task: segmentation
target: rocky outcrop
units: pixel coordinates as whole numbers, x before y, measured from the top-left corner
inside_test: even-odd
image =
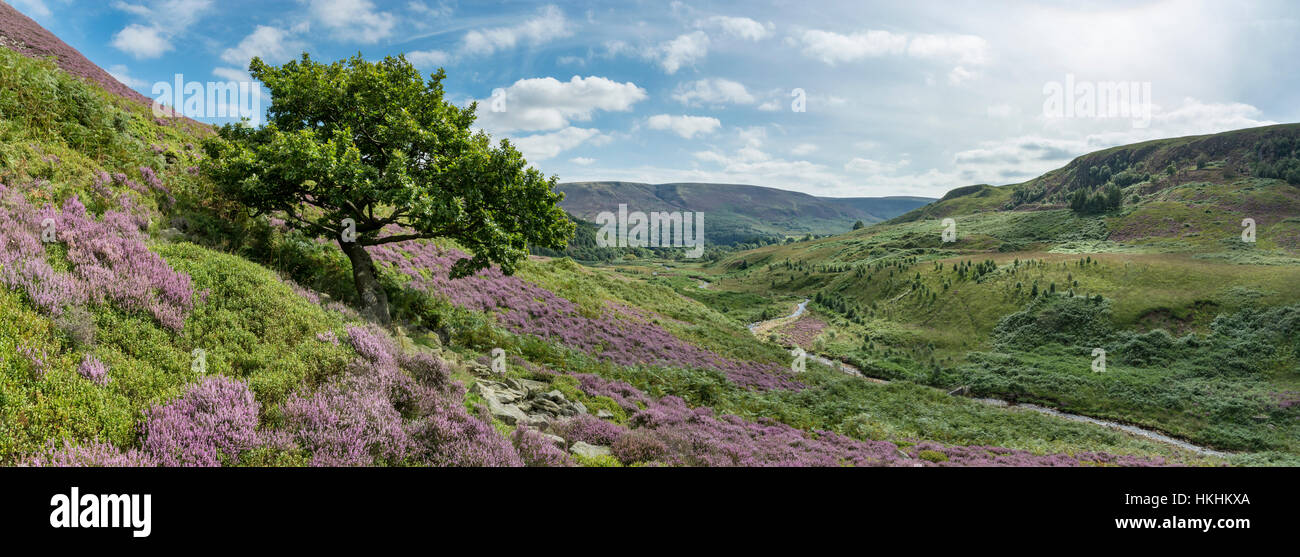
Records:
[[[490,369],[477,363],[470,363],[470,368],[478,377],[472,390],[484,399],[491,414],[509,425],[526,425],[544,432],[549,430],[551,422],[589,412],[581,402],[568,400],[560,391],[551,389],[549,384],[536,381],[491,375]]]

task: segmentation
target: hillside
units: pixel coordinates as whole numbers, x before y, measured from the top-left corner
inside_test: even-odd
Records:
[[[886,222],[838,236],[734,254],[701,273],[713,282],[709,296],[758,294],[783,303],[811,297],[810,314],[775,331],[783,340],[854,364],[871,375],[1046,406],[1152,428],[1222,450],[1300,455],[1296,394],[1300,388],[1300,240],[1300,175],[1294,174],[1300,125],[1290,124],[1122,146],[1088,154],[1026,183],[1007,186],[978,185],[955,189],[939,201]],[[1071,195],[1097,195],[1110,187],[1120,191],[1119,206],[1100,211],[1071,209]],[[955,242],[943,242],[944,218],[954,219]],[[1254,237],[1244,238],[1243,220],[1254,220]],[[1105,372],[1092,369],[1100,350],[1105,354]]]
[[[562,205],[569,212],[590,222],[602,211],[616,211],[619,204],[624,202],[632,211],[700,211],[705,213],[709,223],[709,242],[721,245],[752,241],[756,237],[778,237],[834,234],[850,230],[855,222],[873,223],[892,218],[930,202],[933,199],[914,197],[851,198],[828,198],[772,188],[744,185],[688,183],[650,184],[626,182],[572,182],[559,184],[566,196]]]
[[[349,261],[333,243],[289,229],[282,215],[257,215],[222,196],[203,170],[211,128],[183,120],[155,119],[144,105],[46,61],[0,50],[0,314],[0,464],[96,466],[572,466],[792,466],[1113,465],[1218,464],[1225,461],[1098,426],[990,406],[905,381],[881,386],[814,361],[796,375],[783,346],[751,336],[743,319],[680,292],[706,296],[683,267],[652,275],[634,270],[583,267],[567,259],[532,258],[511,277],[494,268],[453,280],[450,267],[469,254],[451,242],[405,241],[370,248],[393,308],[394,326],[381,328],[357,314]],[[767,296],[741,300],[720,292],[722,298],[760,308],[780,302]]]

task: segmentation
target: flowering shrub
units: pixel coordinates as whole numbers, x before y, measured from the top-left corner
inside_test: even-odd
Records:
[[[520,426],[511,437],[513,445],[525,465],[531,467],[555,467],[574,466],[573,462],[568,455],[539,433],[526,426]]]
[[[149,454],[135,450],[121,451],[110,443],[100,442],[91,442],[78,447],[65,439],[60,447],[51,439],[43,452],[24,461],[26,465],[41,467],[151,467],[159,465]]]
[[[67,306],[111,302],[125,310],[147,312],[169,329],[180,330],[193,305],[190,276],[172,270],[164,260],[146,247],[139,220],[128,211],[107,211],[101,221],[94,220],[75,196],[66,201],[60,213],[50,207],[34,210],[19,193],[0,186],[0,283],[26,292],[37,307],[53,315],[60,315]],[[51,223],[57,240],[66,246],[66,259],[73,268],[71,272],[56,271],[47,259],[46,247],[40,238]]]
[[[157,406],[147,411],[142,430],[143,448],[163,466],[220,466],[224,461],[237,462],[241,452],[257,447],[259,439],[257,429],[259,405],[246,385],[239,381],[219,376],[205,379],[193,387],[182,397],[168,404]]]
[[[382,332],[371,328],[348,327],[349,342],[361,357],[349,366],[347,372],[309,395],[295,394],[283,407],[287,428],[300,445],[312,453],[312,464],[326,466],[358,466],[406,462],[452,466],[520,466],[522,462],[510,443],[494,430],[486,418],[470,416],[463,406],[464,388],[451,382],[445,366],[426,355],[403,355]]]
[[[627,432],[626,428],[587,414],[581,414],[551,425],[552,431],[570,443],[581,441],[589,444],[606,446],[613,445]]]
[[[368,247],[373,258],[412,278],[412,288],[446,297],[456,306],[494,314],[501,324],[516,334],[526,334],[561,343],[619,365],[657,365],[671,367],[715,369],[724,372],[731,381],[741,386],[762,389],[796,389],[802,386],[780,365],[731,360],[677,338],[664,329],[649,322],[651,316],[637,309],[612,302],[596,317],[585,315],[578,305],[543,288],[513,276],[505,276],[497,267],[485,269],[469,277],[452,280],[448,275],[455,261],[468,256],[461,251],[441,248],[426,241]]]
[[[102,386],[106,385],[110,380],[107,374],[108,370],[107,366],[91,354],[86,354],[78,367],[78,373],[84,378],[98,385]]]
[[[612,447],[612,453],[624,463],[653,462],[677,466],[897,466],[933,465],[954,466],[1067,466],[1090,465],[1147,466],[1166,464],[1162,458],[1151,459],[1095,453],[1037,455],[1024,451],[983,446],[948,447],[934,443],[923,443],[910,447],[905,455],[894,443],[886,441],[857,440],[829,431],[804,431],[767,418],[752,421],[731,415],[717,415],[708,407],[689,408],[681,398],[666,396],[656,400],[625,383],[609,381],[593,375],[579,376],[582,391],[591,396],[611,396],[626,408],[645,407],[629,417],[629,431],[621,435]],[[922,459],[921,451],[931,451],[946,456],[946,461],[929,452]]]

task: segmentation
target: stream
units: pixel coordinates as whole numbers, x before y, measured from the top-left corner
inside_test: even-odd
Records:
[[[970,400],[993,406],[1033,411],[1072,421],[1088,423],[1124,432],[1135,436],[1170,445],[1205,456],[1228,457],[1229,453],[1204,447],[1151,430],[1132,425],[1070,413],[1039,405],[1027,403],[1010,403],[1004,400],[993,398],[971,398]],[[808,353],[809,358],[845,373],[879,384],[889,384],[888,380],[866,376],[857,368],[847,363],[816,354]],[[774,319],[752,323],[748,327],[750,332],[756,334],[760,327],[767,325],[775,325],[781,322],[796,319],[805,313],[809,299],[804,299],[790,315]]]

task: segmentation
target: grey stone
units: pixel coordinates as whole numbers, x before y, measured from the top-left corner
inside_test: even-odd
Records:
[[[615,416],[613,413],[605,409],[598,409],[595,415],[597,418],[606,419],[614,418]]]
[[[509,425],[514,425],[521,422],[525,423],[529,423],[529,416],[522,411],[517,406],[501,403],[494,397],[485,397],[488,405],[488,409],[491,414],[505,423]]]
[[[553,434],[543,433],[542,436],[546,439],[554,444],[558,448],[563,450],[567,447],[567,442],[564,438]]]
[[[576,401],[571,402],[571,407],[579,414],[587,414],[588,410],[583,403]]]
[[[602,456],[607,456],[611,454],[610,448],[606,446],[591,445],[581,441],[577,441],[569,449],[571,453],[583,456],[589,458],[594,458]]]
[[[539,392],[543,391],[549,387],[549,384],[537,381],[524,379],[517,380],[525,390],[533,392]]]

